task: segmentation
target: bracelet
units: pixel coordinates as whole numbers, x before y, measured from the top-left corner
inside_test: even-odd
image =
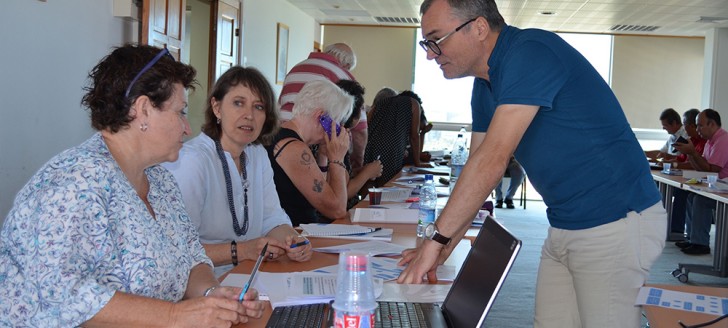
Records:
[[[231,242],[231,253],[232,263],[234,266],[238,265],[237,250],[237,244],[235,240],[234,240],[232,241]]]
[[[333,163],[334,164],[336,164],[340,166],[346,170],[347,171],[348,171],[344,163],[340,161],[336,160],[331,160],[327,162],[329,163],[329,165]]]
[[[328,164],[327,166],[319,166],[321,165],[318,166],[321,172],[327,172],[329,168]]]
[[[204,297],[207,297],[215,290],[217,286],[213,286],[208,288],[207,288],[203,294]]]

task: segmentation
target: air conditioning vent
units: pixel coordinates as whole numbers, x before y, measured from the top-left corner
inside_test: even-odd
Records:
[[[628,32],[652,32],[660,28],[660,26],[654,26],[634,25],[615,25],[610,28],[611,31]]]
[[[410,17],[384,17],[378,16],[374,18],[380,23],[390,23],[411,24],[419,24],[420,22],[418,18]]]

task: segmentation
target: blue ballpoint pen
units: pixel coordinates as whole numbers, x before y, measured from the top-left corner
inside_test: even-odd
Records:
[[[292,244],[290,247],[290,248],[294,248],[302,246],[304,246],[310,243],[311,242],[307,239],[304,239],[303,241],[296,243]]]
[[[249,287],[253,285],[256,274],[261,263],[265,256],[267,250],[268,244],[269,243],[266,243],[263,248],[261,252],[251,273],[251,275],[248,281],[244,286],[241,293],[239,297],[239,302],[243,302],[244,294],[248,292]]]

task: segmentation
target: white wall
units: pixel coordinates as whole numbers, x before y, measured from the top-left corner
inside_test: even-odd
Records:
[[[112,16],[112,0],[69,0],[57,1],[5,0],[0,15],[0,105],[0,223],[10,210],[15,195],[37,169],[54,155],[65,149],[78,144],[92,134],[87,113],[80,105],[88,71],[114,46],[122,43],[133,29],[123,19]]]
[[[243,6],[243,65],[255,67],[261,71],[273,86],[275,93],[279,94],[282,86],[275,83],[276,57],[277,23],[282,23],[289,26],[288,68],[307,58],[313,47],[313,41],[321,38],[314,33],[319,29],[315,20],[285,0],[242,0]]]
[[[137,23],[112,16],[112,0],[66,0],[60,1],[4,0],[0,17],[0,81],[0,225],[10,209],[15,195],[38,168],[59,152],[80,143],[92,134],[87,112],[80,104],[88,72],[112,47],[137,40]],[[258,67],[271,82],[275,84],[276,21],[290,26],[289,66],[305,58],[312,49],[314,40],[320,40],[320,36],[315,34],[321,29],[312,18],[283,0],[242,0],[244,19],[243,57],[247,59],[247,65]],[[277,93],[281,86],[274,86]]]
[[[411,90],[414,82],[414,59],[416,28],[394,27],[331,25],[325,25],[324,30],[324,47],[334,43],[341,42],[349,44],[357,55],[357,65],[351,73],[366,88],[365,103],[371,104],[376,93],[384,87],[391,87],[398,91]]]
[[[633,128],[644,128],[661,129],[659,115],[665,108],[673,108],[680,114],[691,108],[700,108],[703,79],[703,56],[705,40],[701,38],[657,37],[643,36],[615,36],[614,41],[612,75],[612,87],[623,108],[628,120]]]

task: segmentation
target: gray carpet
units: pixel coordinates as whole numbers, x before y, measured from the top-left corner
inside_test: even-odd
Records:
[[[514,209],[496,209],[496,216],[503,225],[519,238],[523,240],[523,246],[513,267],[485,322],[486,327],[508,328],[513,327],[533,327],[533,322],[536,279],[542,243],[546,236],[548,225],[545,212],[546,208],[542,201],[528,201],[526,210],[518,206]],[[661,284],[683,284],[671,275],[679,262],[685,263],[712,264],[712,256],[708,255],[698,256],[689,256],[684,254],[671,242],[667,242],[663,253],[652,268],[648,283]],[[688,285],[728,287],[728,279],[694,273],[690,273]]]

